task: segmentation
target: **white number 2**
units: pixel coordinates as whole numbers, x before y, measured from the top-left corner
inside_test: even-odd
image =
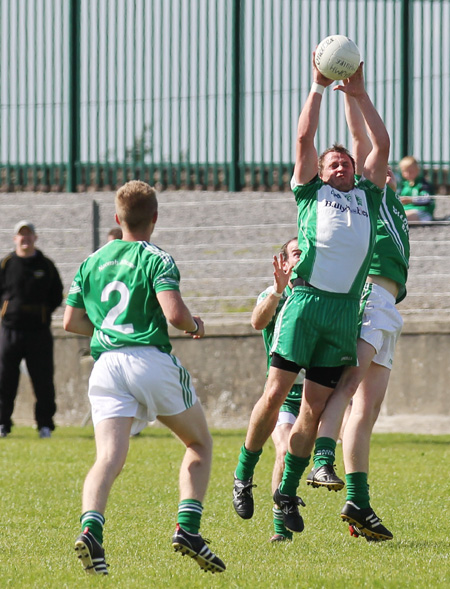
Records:
[[[101,329],[105,328],[127,334],[134,333],[134,327],[132,323],[120,325],[115,323],[118,317],[128,306],[130,297],[129,291],[126,285],[120,281],[114,281],[106,285],[102,292],[101,299],[102,302],[107,302],[112,292],[117,291],[120,296],[120,300],[115,306],[110,309],[102,323]]]

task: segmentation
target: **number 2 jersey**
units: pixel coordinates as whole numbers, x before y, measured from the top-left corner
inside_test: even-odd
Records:
[[[120,240],[113,240],[89,256],[80,266],[70,288],[67,300],[68,305],[77,308],[84,308],[95,329],[91,341],[91,354],[96,361],[103,351],[116,350],[125,346],[154,346],[168,354],[171,350],[167,322],[156,296],[158,292],[169,290],[179,291],[180,273],[172,257],[154,244],[144,241],[128,242]]]

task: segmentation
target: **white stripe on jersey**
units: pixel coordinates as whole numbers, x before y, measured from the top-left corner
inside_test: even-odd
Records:
[[[73,282],[69,290],[69,294],[73,294],[81,292],[81,287],[78,285],[74,283]]]
[[[389,209],[387,204],[386,187],[385,187],[383,195],[382,203],[381,203],[379,215],[383,222],[386,229],[401,255],[407,266],[409,266],[408,260],[406,256],[402,240],[398,231],[396,227],[395,222]]]
[[[106,334],[99,330],[98,329],[96,333],[98,342],[106,349],[117,348],[123,347],[123,345],[121,344],[113,344],[111,341],[110,337]]]
[[[164,263],[171,263],[172,261],[172,256],[157,246],[149,242],[141,241],[143,242],[140,242],[143,247],[151,253],[158,256],[163,259]]]

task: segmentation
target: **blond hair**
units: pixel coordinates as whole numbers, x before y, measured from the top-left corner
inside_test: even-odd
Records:
[[[408,167],[412,165],[414,165],[419,166],[418,162],[414,156],[405,156],[400,160],[398,165],[400,170],[403,170]]]
[[[146,183],[138,180],[134,180],[126,183],[117,191],[115,198],[115,206],[117,215],[121,224],[126,225],[130,231],[142,230],[147,228],[154,219],[155,213],[157,212],[158,206],[155,189]]]

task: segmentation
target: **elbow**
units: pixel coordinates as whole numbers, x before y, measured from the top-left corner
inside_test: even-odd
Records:
[[[389,158],[390,146],[390,139],[389,135],[386,130],[385,136],[381,144],[380,149],[387,160]]]
[[[252,318],[251,320],[251,324],[254,329],[260,331],[262,330],[267,326],[263,324],[263,323],[259,318]]]
[[[186,316],[182,313],[174,311],[166,315],[166,320],[174,327],[178,329],[183,329],[183,326],[186,322]]]

